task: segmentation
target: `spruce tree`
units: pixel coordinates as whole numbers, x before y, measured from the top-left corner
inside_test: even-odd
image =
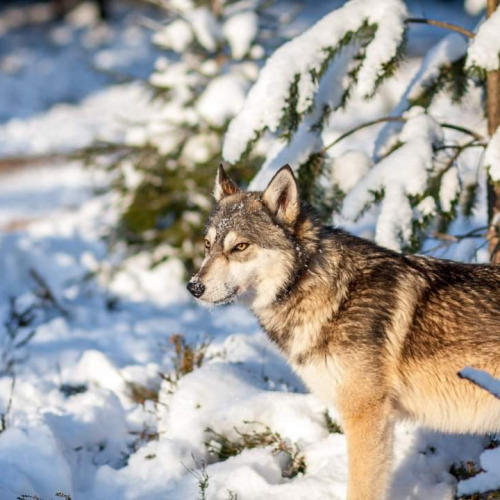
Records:
[[[370,213],[374,222],[374,238],[378,243],[399,251],[431,251],[433,245],[486,235],[486,229],[466,224],[477,206],[486,206],[487,191],[499,183],[500,153],[499,131],[494,134],[496,126],[487,131],[486,108],[486,76],[500,68],[500,11],[494,12],[478,26],[476,34],[442,21],[410,18],[403,0],[362,1],[351,0],[324,17],[307,31],[279,48],[267,61],[249,95],[242,110],[231,122],[222,151],[227,162],[238,163],[252,153],[263,137],[275,139],[263,165],[251,185],[261,189],[279,167],[288,162],[297,174],[303,199],[313,204],[326,221],[351,225]],[[346,115],[355,96],[358,105],[375,97],[386,80],[392,77],[406,53],[406,36],[414,23],[425,23],[450,30],[449,34],[427,53],[398,103],[389,113],[359,124],[332,138],[328,127],[342,111]],[[369,146],[359,151],[342,151],[342,141],[370,127],[379,127]],[[470,233],[454,236],[445,235],[457,219]],[[488,94],[500,92],[497,81]],[[474,253],[456,258],[475,259]],[[490,213],[488,224],[494,222]]]
[[[153,35],[153,42],[166,53],[157,60],[146,90],[154,100],[149,120],[143,123],[132,122],[122,144],[97,144],[86,151],[87,162],[103,164],[113,173],[113,187],[119,194],[119,223],[110,236],[110,242],[126,242],[129,252],[149,251],[153,266],[171,256],[182,258],[189,272],[199,262],[204,250],[200,238],[204,221],[211,206],[211,192],[216,169],[221,160],[222,139],[228,123],[242,106],[248,89],[257,76],[259,66],[269,51],[274,49],[281,41],[277,31],[279,24],[278,15],[271,11],[267,2],[188,0],[177,0],[158,4],[166,9],[167,22]],[[247,183],[256,173],[260,164],[258,150],[249,160],[235,166],[232,174],[240,183]]]

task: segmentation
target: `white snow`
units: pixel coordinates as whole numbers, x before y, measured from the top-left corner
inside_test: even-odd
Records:
[[[477,67],[489,71],[500,68],[500,9],[497,9],[492,15],[481,24],[467,52],[467,57],[466,66],[469,68]]]
[[[158,107],[148,99],[142,85],[135,83],[125,85],[112,86],[91,95],[78,105],[58,104],[46,113],[25,120],[13,119],[0,126],[0,156],[10,156],[48,154],[71,152],[90,145],[97,139],[112,141],[120,141],[130,123],[146,121]]]
[[[176,92],[176,97],[179,102],[183,103],[193,96],[191,88],[200,83],[202,80],[201,76],[192,71],[190,65],[183,61],[171,63],[163,59],[158,59],[156,66],[156,71],[150,76],[149,80],[152,85],[156,87],[168,89],[175,88]]]
[[[460,495],[468,495],[485,492],[497,489],[500,484],[500,448],[495,448],[486,450],[481,454],[480,461],[481,469],[479,473],[473,477],[465,480],[459,483],[457,493]],[[466,367],[459,372],[459,376],[489,392],[492,396],[500,399],[500,380],[495,378],[485,371],[470,367]]]
[[[182,19],[177,19],[172,22],[155,33],[152,38],[153,42],[162,47],[173,50],[176,52],[180,53],[186,49],[191,44],[194,39],[194,35],[189,23]]]
[[[480,458],[481,472],[475,476],[459,483],[457,493],[460,495],[469,495],[486,492],[498,489],[500,481],[500,450],[499,448],[484,451]]]
[[[240,75],[228,73],[213,78],[199,98],[196,104],[196,108],[199,114],[209,123],[217,127],[221,127],[240,110],[243,105],[250,83],[247,79]]]
[[[238,12],[229,17],[224,23],[223,28],[223,33],[231,48],[231,52],[234,59],[241,59],[248,53],[253,42],[258,32],[258,25],[259,21],[258,16],[254,11],[244,11],[242,12]]]
[[[435,215],[436,211],[436,203],[433,197],[431,196],[427,196],[417,205],[417,209],[420,214],[424,216]]]
[[[206,7],[200,7],[187,13],[186,18],[189,22],[192,28],[197,41],[209,52],[214,52],[221,37],[220,27],[211,10]]]
[[[311,80],[311,71],[319,72],[328,55],[327,49],[338,44],[348,31],[356,32],[365,22],[378,25],[374,40],[367,51],[365,60],[358,75],[358,90],[363,96],[373,93],[376,79],[381,74],[383,65],[393,57],[404,33],[404,21],[406,17],[406,8],[403,2],[397,0],[369,1],[351,0],[342,7],[330,13],[301,35],[279,48],[267,61],[260,74],[259,78],[250,91],[243,109],[232,121],[226,135],[223,150],[223,157],[230,162],[236,162],[259,133],[266,129],[273,132],[277,130],[286,107],[291,85],[296,78],[302,91],[299,104],[295,110],[300,113],[306,108],[306,103],[311,104],[314,100],[317,87]]]
[[[337,185],[342,191],[346,193],[352,190],[361,179],[367,175],[372,166],[372,159],[365,154],[359,151],[348,151],[333,161],[331,168],[331,174],[333,183]]]
[[[481,13],[482,11],[486,9],[486,0],[465,0],[464,4],[465,8],[466,11],[472,15],[477,15]]]
[[[205,163],[216,155],[219,151],[220,143],[216,134],[212,133],[208,133],[204,134],[199,134],[188,139],[182,151],[182,158],[188,163]]]
[[[445,213],[450,213],[452,209],[452,204],[457,198],[459,194],[461,189],[459,181],[459,175],[457,167],[452,167],[446,172],[444,174],[442,178],[439,196],[440,196],[440,200],[442,209]]]
[[[401,132],[400,139],[404,144],[374,166],[370,171],[346,196],[341,213],[346,219],[355,220],[361,214],[367,205],[373,200],[374,192],[384,191],[384,196],[381,202],[381,210],[377,221],[375,238],[378,243],[389,248],[399,251],[405,243],[409,242],[411,235],[412,209],[407,195],[421,195],[425,191],[430,172],[432,168],[433,146],[441,141],[441,130],[437,123],[429,116],[414,108]]]
[[[330,65],[316,90],[316,96],[313,103],[309,103],[312,107],[311,111],[306,117],[289,143],[282,139],[276,140],[272,149],[268,152],[266,160],[250,185],[250,189],[264,189],[276,171],[287,163],[294,169],[308,160],[311,154],[316,153],[323,147],[323,139],[321,135],[315,132],[313,128],[321,119],[325,108],[336,109],[340,104],[345,88],[344,75],[349,67],[356,52],[356,47],[345,49]]]
[[[77,7],[61,22],[54,22],[54,11],[53,4],[38,1],[27,4],[0,3],[0,123],[16,117],[24,119],[45,111],[56,103],[77,103],[91,94],[115,82],[115,76],[143,79],[150,73],[156,54],[150,43],[150,31],[136,22],[138,17],[146,14],[144,7],[131,7],[122,3],[113,6],[110,24],[97,22],[95,1],[79,2]]]
[[[491,138],[487,148],[486,147],[484,158],[484,164],[488,170],[489,174],[494,182],[500,182],[500,126]]]
[[[0,477],[0,490],[4,498],[15,498],[21,494],[45,496],[53,495],[56,491],[65,490],[69,495],[73,493],[71,469],[62,453],[56,438],[48,425],[43,423],[43,419],[37,423],[33,422],[29,428],[11,428],[3,432],[0,441],[0,462],[2,469],[2,477]]]
[[[500,381],[483,370],[476,369],[471,367],[466,367],[459,372],[459,377],[466,379],[482,388],[490,393],[494,396],[500,399]]]
[[[16,222],[21,224],[25,221],[36,220],[46,217],[50,217],[60,207],[76,207],[85,200],[96,186],[104,185],[104,177],[101,172],[82,172],[81,166],[75,162],[68,164],[53,164],[49,162],[38,166],[35,172],[29,169],[15,173],[4,174],[0,183],[0,231],[6,229],[10,223]],[[26,196],[29,196],[30,203],[26,204]]]

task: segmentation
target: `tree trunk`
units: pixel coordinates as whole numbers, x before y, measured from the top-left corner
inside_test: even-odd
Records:
[[[488,237],[491,262],[496,264],[500,264],[500,185],[494,183],[488,176],[488,184],[487,189],[488,193],[488,220],[489,226]],[[500,124],[500,70],[496,70],[487,72],[486,91],[486,109],[488,124],[488,133],[490,137],[494,134]],[[487,19],[494,13],[498,6],[498,0],[487,0]]]

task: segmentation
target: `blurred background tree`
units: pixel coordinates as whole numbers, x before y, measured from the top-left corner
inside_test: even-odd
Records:
[[[154,103],[154,111],[147,123],[131,123],[123,143],[99,143],[85,150],[86,162],[103,165],[113,173],[113,187],[119,195],[119,223],[110,236],[110,243],[125,242],[130,253],[149,250],[153,266],[172,256],[181,257],[189,273],[199,263],[203,250],[199,237],[207,214],[211,206],[211,192],[216,169],[219,163],[223,137],[229,122],[239,110],[252,83],[257,77],[261,63],[283,40],[277,31],[284,17],[273,11],[269,2],[257,1],[175,0],[167,3],[157,2],[158,7],[164,10],[166,21],[156,28],[152,41],[166,53],[157,60],[147,85]],[[256,174],[263,154],[257,149],[249,158],[235,166],[231,173],[238,182],[245,184]]]

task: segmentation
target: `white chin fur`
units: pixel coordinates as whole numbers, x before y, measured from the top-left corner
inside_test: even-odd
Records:
[[[236,289],[221,297],[212,297],[208,296],[206,297],[203,296],[196,300],[204,306],[208,306],[209,307],[229,304],[234,302],[238,296],[238,291],[239,290]]]

